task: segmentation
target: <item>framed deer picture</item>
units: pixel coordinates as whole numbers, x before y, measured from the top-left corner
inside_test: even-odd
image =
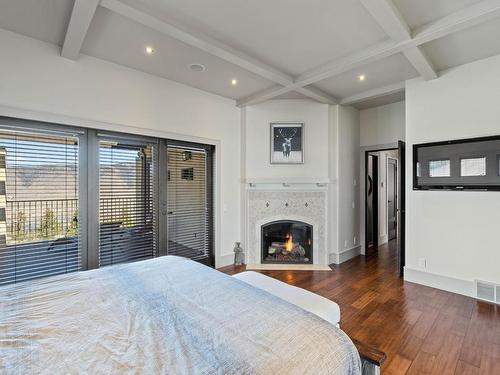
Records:
[[[271,122],[271,149],[270,158],[271,164],[304,164],[304,122]]]

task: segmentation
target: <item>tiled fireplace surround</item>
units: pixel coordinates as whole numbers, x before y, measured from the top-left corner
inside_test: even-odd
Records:
[[[304,222],[313,226],[313,261],[315,265],[328,265],[327,241],[326,231],[327,225],[327,189],[315,184],[291,187],[285,184],[280,187],[275,186],[257,187],[250,185],[247,191],[247,205],[246,209],[247,215],[247,251],[246,258],[248,264],[261,264],[261,226],[270,222],[281,220],[292,220]]]

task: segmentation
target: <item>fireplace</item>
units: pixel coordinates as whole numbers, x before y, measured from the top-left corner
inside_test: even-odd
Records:
[[[286,220],[281,220],[268,223],[261,226],[261,242],[262,254],[261,263],[300,264],[313,264],[313,226],[303,222]]]

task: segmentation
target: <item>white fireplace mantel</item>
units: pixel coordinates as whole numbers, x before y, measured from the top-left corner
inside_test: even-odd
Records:
[[[312,184],[319,185],[327,185],[331,183],[330,179],[326,177],[302,177],[304,178],[297,177],[292,178],[248,178],[244,180],[244,183],[251,185],[277,185],[281,184],[290,185],[308,185]]]
[[[323,190],[328,190],[329,186],[331,183],[330,179],[326,178],[253,178],[245,180],[247,190],[258,190],[281,191],[300,191]]]

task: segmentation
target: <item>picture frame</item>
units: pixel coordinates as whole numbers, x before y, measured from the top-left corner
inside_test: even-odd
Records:
[[[270,164],[304,164],[304,122],[294,121],[288,122],[270,122]]]

